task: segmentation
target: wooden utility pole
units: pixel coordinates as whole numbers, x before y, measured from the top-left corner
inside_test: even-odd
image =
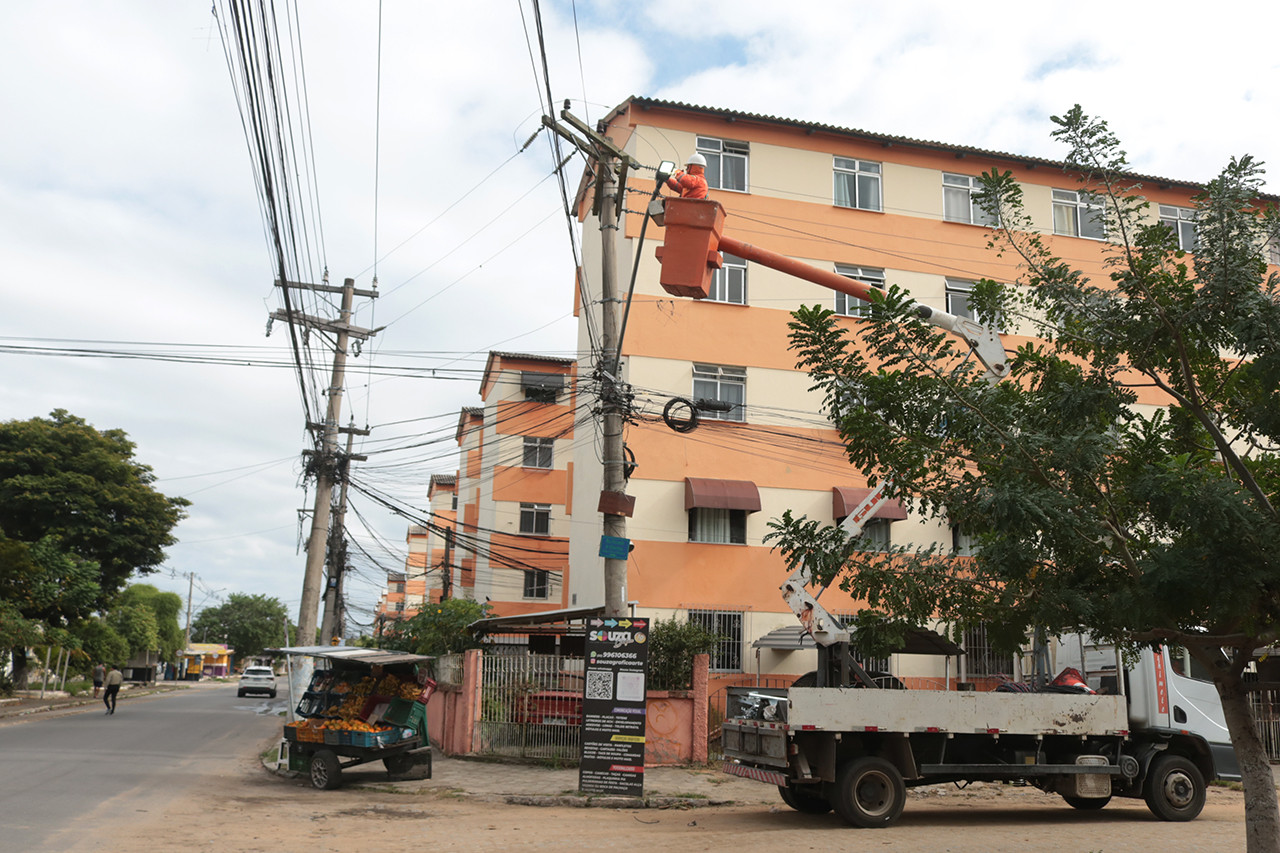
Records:
[[[572,130],[545,116],[542,123],[596,161],[597,187],[593,208],[599,217],[602,245],[601,294],[602,335],[600,361],[596,366],[601,392],[603,479],[599,508],[603,515],[601,553],[606,555],[604,568],[605,616],[625,616],[628,542],[626,538],[626,517],[630,516],[634,500],[626,495],[624,427],[627,404],[625,387],[621,380],[621,358],[618,335],[618,307],[624,301],[618,297],[617,262],[618,221],[623,209],[627,172],[640,164],[603,135],[605,128],[603,124],[593,129],[564,109],[560,117]]]
[[[271,317],[336,333],[335,353],[324,424],[308,424],[308,428],[320,432],[317,449],[312,453],[312,465],[317,482],[312,524],[307,547],[306,564],[298,622],[298,643],[309,646],[315,642],[319,606],[332,506],[332,499],[338,455],[337,435],[347,430],[339,428],[347,351],[350,338],[367,339],[377,332],[350,326],[353,297],[357,295],[376,299],[377,291],[356,291],[353,279],[347,278],[341,288],[325,284],[276,283],[278,286],[342,294],[340,317],[337,322],[294,312],[274,311]]]

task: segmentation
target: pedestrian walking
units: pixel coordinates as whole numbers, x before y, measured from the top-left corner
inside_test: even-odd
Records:
[[[105,692],[103,696],[103,701],[107,708],[105,714],[112,715],[115,713],[117,697],[120,687],[123,681],[123,676],[119,668],[113,665],[112,669],[107,674],[105,678]]]
[[[106,674],[106,668],[103,663],[99,662],[92,669],[91,675],[94,689],[93,694],[93,698],[99,698],[100,693]]]

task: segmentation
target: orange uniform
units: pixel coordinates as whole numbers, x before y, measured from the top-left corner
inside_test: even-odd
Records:
[[[667,183],[670,188],[679,192],[681,198],[706,199],[708,191],[708,185],[703,173],[704,167],[694,164],[689,166],[688,172],[678,171],[669,178]]]

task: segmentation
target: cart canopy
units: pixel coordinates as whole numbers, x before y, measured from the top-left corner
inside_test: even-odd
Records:
[[[302,655],[372,665],[385,665],[414,663],[432,660],[433,656],[420,655],[396,651],[349,646],[332,646],[319,645],[313,646],[284,647],[264,650],[268,654]]]

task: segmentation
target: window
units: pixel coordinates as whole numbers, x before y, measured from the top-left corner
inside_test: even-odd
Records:
[[[710,656],[710,670],[722,672],[738,672],[742,670],[742,638],[743,616],[741,612],[709,610],[689,610],[689,622],[700,625],[708,631],[718,636],[718,641]]]
[[[1266,243],[1267,259],[1269,264],[1276,265],[1280,265],[1280,227],[1270,233]]]
[[[457,494],[454,494],[451,499],[451,509],[456,511],[458,507],[458,498]]]
[[[723,267],[714,271],[708,299],[712,301],[736,304],[745,304],[746,279],[747,265],[746,260],[724,252],[723,257]]]
[[[875,162],[839,157],[834,157],[834,202],[836,206],[874,211],[881,211],[881,165]]]
[[[695,402],[704,401],[729,404],[730,408],[726,411],[700,411],[703,418],[735,421],[744,421],[745,388],[746,372],[745,368],[698,364],[693,365],[693,395]]]
[[[951,528],[953,544],[953,554],[956,556],[973,556],[977,550],[977,543],[975,537],[957,525]]]
[[[1105,219],[1103,206],[1091,198],[1089,194],[1075,191],[1053,189],[1052,194],[1054,234],[1083,237],[1093,239],[1105,239]]]
[[[746,510],[703,507],[695,507],[688,510],[689,522],[689,542],[717,544],[746,544]]]
[[[1198,212],[1194,209],[1163,205],[1158,206],[1160,223],[1173,230],[1177,239],[1178,248],[1183,251],[1195,251],[1197,242],[1196,220]]]
[[[549,594],[549,576],[547,571],[541,570],[524,570],[523,591],[523,597],[527,599],[547,599]]]
[[[891,544],[890,527],[891,529],[891,520],[880,518],[873,518],[864,523],[861,540],[861,551],[888,551]]]
[[[529,371],[523,371],[521,375],[521,385],[526,399],[534,402],[545,403],[554,403],[564,386],[564,376],[560,374]]]
[[[550,469],[552,466],[554,439],[526,436],[524,440],[523,453],[523,467]]]
[[[544,535],[549,535],[550,527],[550,504],[520,503],[520,521],[519,530],[521,534]]]
[[[1011,669],[1012,657],[996,654],[989,643],[986,625],[977,625],[965,629],[962,643],[966,654],[962,657],[967,677],[1007,674]]]
[[[1171,667],[1178,675],[1202,681],[1213,682],[1212,673],[1197,660],[1193,658],[1185,647],[1177,646],[1170,646],[1169,653]]]
[[[990,226],[995,225],[995,219],[978,205],[973,198],[974,193],[981,189],[977,179],[966,175],[943,173],[944,204],[944,219],[948,221]]]
[[[697,152],[703,155],[707,162],[705,175],[709,188],[747,192],[747,187],[749,147],[747,143],[699,136],[696,142]]]
[[[405,582],[393,582],[390,586],[390,592],[395,593],[401,594],[405,592]]]
[[[838,274],[855,280],[869,284],[881,290],[886,288],[884,270],[847,265],[837,263],[835,269]],[[838,291],[835,296],[835,313],[842,316],[869,317],[872,307],[872,303]]]
[[[946,309],[948,313],[977,321],[976,311],[970,306],[970,299],[974,286],[974,282],[963,280],[946,278]]]

